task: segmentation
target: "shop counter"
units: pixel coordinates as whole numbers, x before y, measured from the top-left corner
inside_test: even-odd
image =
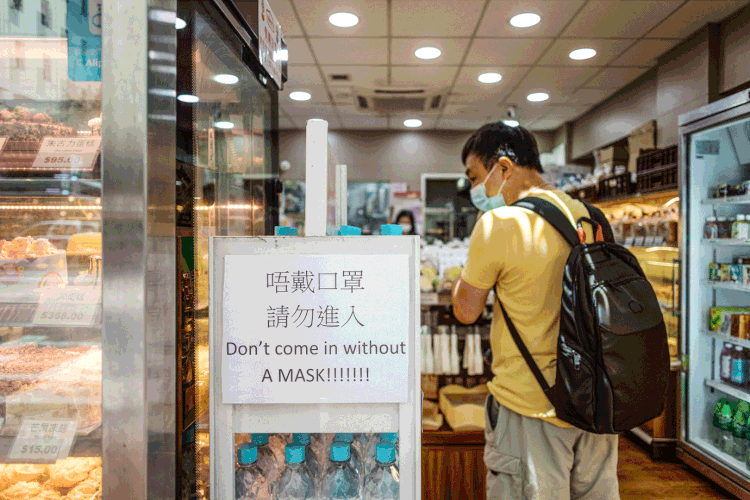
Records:
[[[485,468],[483,458],[485,440],[483,431],[475,431],[457,432],[452,430],[446,423],[437,431],[422,431],[422,500],[479,500],[485,498]]]

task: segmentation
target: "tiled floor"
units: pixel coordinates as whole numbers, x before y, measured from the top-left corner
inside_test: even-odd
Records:
[[[704,479],[691,469],[680,463],[660,462],[654,462],[642,448],[625,437],[621,437],[620,441],[618,475],[620,483],[620,492],[622,500],[650,499],[680,500],[719,499],[734,498]]]

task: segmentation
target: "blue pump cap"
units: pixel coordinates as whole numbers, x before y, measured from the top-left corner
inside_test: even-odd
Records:
[[[381,227],[381,235],[392,235],[394,236],[403,235],[403,227],[398,224],[382,224]]]
[[[298,236],[299,234],[299,229],[297,228],[290,228],[290,235],[293,236]]]
[[[336,442],[351,443],[354,441],[353,434],[354,433],[337,433],[334,438],[335,443]]]
[[[291,464],[298,463],[303,463],[305,456],[305,446],[296,444],[286,445],[285,454],[285,458],[286,462]]]
[[[257,446],[249,443],[244,443],[239,446],[238,451],[238,462],[243,465],[251,464],[257,461]]]
[[[269,440],[269,435],[266,433],[253,433],[251,439],[251,443],[258,446],[268,444]]]
[[[331,460],[335,462],[341,462],[348,461],[350,457],[350,447],[349,443],[343,442],[335,442],[331,445],[331,449],[330,456]]]
[[[396,456],[396,452],[395,445],[388,443],[381,443],[376,445],[376,461],[380,463],[390,463],[395,461]]]
[[[310,434],[306,433],[297,433],[293,434],[293,444],[308,445],[311,443],[311,438]]]
[[[344,225],[343,224],[339,230],[339,235],[346,236],[358,236],[362,234],[362,230],[360,228],[352,226]]]
[[[275,226],[274,233],[277,236],[286,236],[291,235],[291,231],[290,233],[291,228],[288,226]]]
[[[398,433],[381,433],[380,436],[380,441],[384,443],[389,443],[394,444],[398,442]]]

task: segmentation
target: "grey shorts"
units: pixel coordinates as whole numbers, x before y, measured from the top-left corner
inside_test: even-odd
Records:
[[[594,434],[575,428],[561,428],[540,419],[522,416],[498,404],[493,397],[489,396],[486,403],[485,437],[486,441],[484,459],[487,469],[487,500],[620,500],[617,473],[618,447],[618,436]]]

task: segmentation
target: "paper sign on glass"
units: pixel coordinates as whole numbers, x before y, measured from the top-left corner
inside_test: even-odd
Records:
[[[98,311],[101,306],[101,294],[100,289],[62,288],[49,287],[42,289],[39,304],[32,322],[36,325],[61,326],[91,326],[94,322]]]
[[[9,461],[36,463],[53,463],[57,460],[66,458],[75,438],[75,433],[77,429],[75,420],[63,419],[51,419],[39,420],[27,418],[23,420],[20,428],[7,457]]]
[[[295,404],[314,403],[403,403],[407,401],[410,318],[410,282],[409,259],[408,255],[259,255],[227,256],[225,260],[223,330],[221,345],[222,402],[226,404],[281,403]]]
[[[32,167],[33,169],[46,170],[92,170],[101,146],[101,137],[73,138],[47,137],[43,141]]]

